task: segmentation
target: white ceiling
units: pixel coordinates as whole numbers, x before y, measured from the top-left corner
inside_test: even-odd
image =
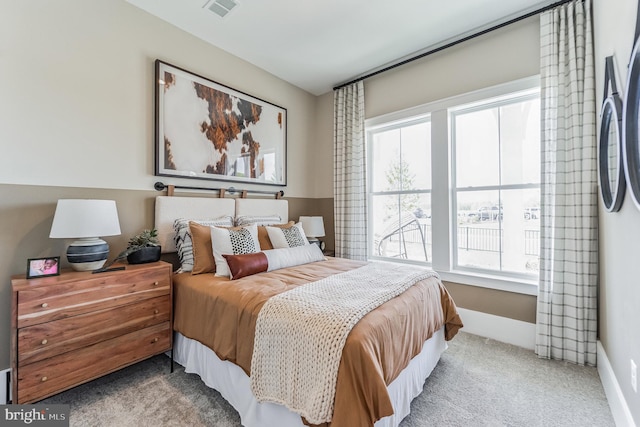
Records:
[[[238,4],[224,19],[204,7],[208,0],[126,0],[130,3],[162,19],[315,95],[329,92],[334,86],[447,42],[553,3],[553,0],[326,0],[321,1],[299,0],[236,0]]]

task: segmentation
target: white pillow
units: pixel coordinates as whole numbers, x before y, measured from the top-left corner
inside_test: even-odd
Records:
[[[266,226],[267,233],[274,249],[284,248],[288,248],[307,245],[309,244],[303,229],[301,223],[296,223],[294,226],[287,228],[272,227]]]
[[[311,245],[307,244],[308,245],[289,248],[275,249],[262,251],[266,256],[268,260],[268,271],[271,271],[283,268],[306,264],[308,263],[325,260],[322,250],[315,244]]]
[[[188,272],[192,271],[194,263],[193,256],[193,246],[191,232],[190,234],[189,222],[192,221],[205,226],[225,226],[232,227],[233,218],[230,216],[223,216],[213,219],[202,219],[198,220],[179,218],[174,221],[174,226],[175,234],[174,239],[176,246],[178,255],[181,265],[179,272]]]
[[[275,214],[271,214],[269,215],[244,215],[238,216],[235,220],[235,226],[244,226],[253,224],[260,225],[268,225],[279,224],[283,222],[280,216]]]
[[[230,272],[227,263],[222,254],[233,255],[260,252],[257,227],[256,225],[251,225],[238,230],[215,227],[211,227],[212,248],[216,266],[216,276],[221,276],[230,277]]]

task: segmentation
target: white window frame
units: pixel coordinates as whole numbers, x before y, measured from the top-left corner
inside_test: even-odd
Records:
[[[373,143],[373,136],[377,133],[400,129],[409,126],[431,122],[429,114],[422,114],[417,116],[413,116],[405,120],[400,120],[375,126],[366,127],[367,164],[371,165],[373,161],[373,150],[370,148]],[[406,190],[372,191],[369,184],[373,182],[373,168],[368,167],[367,187],[368,207],[368,214],[371,219],[373,212],[373,197],[383,195],[392,196],[396,196],[404,194],[428,194],[431,196],[432,189]],[[383,257],[375,254],[372,245],[368,245],[367,252],[368,258],[383,261],[391,261],[390,257]],[[431,266],[432,264],[431,260],[427,261],[418,261],[398,259],[398,262],[413,263]],[[370,226],[368,229],[368,242],[374,242],[373,230]],[[367,222],[371,225],[371,220]]]
[[[371,118],[364,120],[368,147],[370,131],[395,125],[401,127],[415,119],[431,118],[431,171],[432,243],[432,251],[431,266],[445,281],[531,295],[538,295],[538,280],[513,274],[494,274],[486,270],[454,269],[454,229],[453,214],[456,213],[452,181],[453,162],[450,135],[449,110],[462,106],[468,106],[491,99],[497,101],[502,97],[511,97],[514,93],[534,90],[540,86],[540,76],[533,76],[441,100]],[[397,262],[428,265],[424,262],[406,260],[393,260]],[[368,186],[367,191],[369,210],[371,215],[371,190]],[[371,244],[368,251],[370,259],[390,259],[373,256]],[[369,242],[373,241],[371,227],[368,231]],[[370,183],[372,170],[368,167],[368,183]],[[370,152],[367,161],[370,166],[372,160]]]
[[[492,191],[513,190],[540,189],[540,183],[534,184],[510,184],[506,185],[500,184],[495,185],[464,187],[458,188],[456,184],[456,163],[454,159],[456,155],[455,115],[486,110],[486,109],[497,108],[519,102],[529,101],[539,97],[539,88],[532,88],[523,90],[493,99],[487,99],[471,104],[458,106],[448,109],[451,135],[450,141],[451,151],[451,187],[452,223],[457,214],[457,197],[458,192]],[[505,276],[520,280],[530,281],[539,279],[537,275],[513,272],[501,272],[496,270],[458,265],[458,239],[456,227],[452,226],[452,239],[453,244],[452,251],[452,269],[463,272],[467,271],[482,274]],[[502,249],[499,256],[502,260]],[[499,167],[502,167],[501,161]]]

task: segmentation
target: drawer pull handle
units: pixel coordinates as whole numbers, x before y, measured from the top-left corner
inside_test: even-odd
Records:
[[[48,342],[48,340],[47,339],[43,339],[41,343],[42,345],[46,345]]]
[[[155,311],[154,309],[154,314],[158,314],[159,312],[160,311],[156,309]]]
[[[41,382],[46,382],[48,378],[45,376],[44,375],[41,379]]]
[[[159,340],[156,336],[153,340],[154,344],[156,342],[158,342],[158,340]]]
[[[155,281],[154,284],[154,286],[158,286],[159,282],[157,281]]]
[[[46,308],[48,307],[48,303],[42,303],[41,306],[42,308]]]

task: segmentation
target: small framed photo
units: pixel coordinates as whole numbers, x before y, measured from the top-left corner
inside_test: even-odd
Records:
[[[26,278],[28,279],[40,277],[55,276],[60,275],[60,257],[48,257],[46,258],[34,258],[28,259],[27,266],[27,271]]]

